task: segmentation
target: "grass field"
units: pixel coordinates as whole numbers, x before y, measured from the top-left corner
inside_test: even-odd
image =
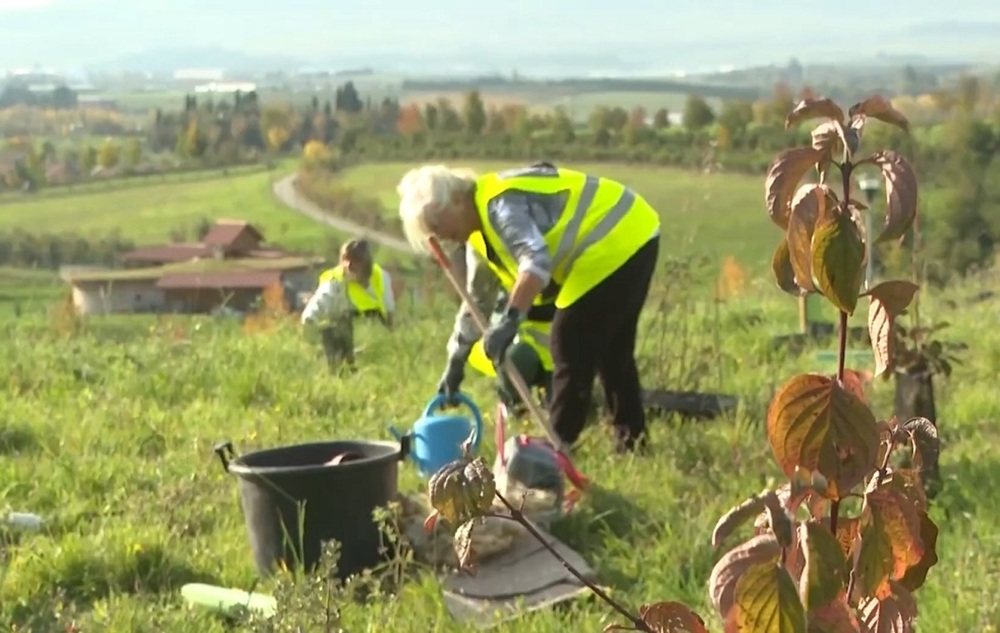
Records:
[[[19,202],[28,202],[61,197],[118,192],[129,188],[171,185],[180,185],[200,180],[216,180],[265,171],[266,166],[261,164],[251,164],[224,168],[203,169],[155,174],[96,179],[70,185],[48,185],[38,191],[30,193],[16,192],[8,192],[0,193],[0,204],[6,205]]]
[[[232,321],[203,318],[114,317],[81,321],[42,307],[59,286],[50,274],[0,269],[0,367],[0,510],[37,512],[49,522],[37,535],[0,530],[0,630],[57,631],[220,632],[234,630],[214,616],[185,608],[178,589],[188,581],[250,589],[257,579],[233,477],[224,474],[211,450],[214,442],[230,439],[240,452],[318,439],[388,439],[386,423],[404,427],[419,415],[439,379],[454,303],[440,288],[420,305],[403,296],[397,328],[391,334],[366,323],[357,332],[360,370],[347,378],[331,378],[316,347],[292,320],[253,335]],[[613,457],[606,428],[593,421],[579,448],[578,466],[600,486],[553,530],[589,560],[614,595],[629,604],[679,599],[703,614],[713,632],[722,630],[708,603],[706,582],[718,555],[710,546],[711,527],[727,509],[778,476],[762,426],[773,390],[797,372],[834,370],[808,354],[795,358],[768,353],[770,337],[795,330],[796,307],[765,274],[778,233],[762,209],[762,178],[696,175],[665,169],[608,165],[600,173],[619,178],[646,194],[663,214],[665,240],[661,266],[641,329],[640,366],[645,386],[730,393],[742,398],[736,414],[713,422],[654,421],[649,457]],[[969,306],[963,298],[1000,285],[994,277],[983,277],[920,299],[923,319],[952,321],[949,339],[975,342],[974,351],[951,379],[936,382],[945,488],[932,504],[931,517],[940,525],[939,562],[918,594],[921,632],[997,632],[1000,625],[1000,530],[1000,464],[993,446],[1000,438],[1000,409],[992,379],[1000,370],[1000,331],[982,326],[997,319],[989,301]],[[283,243],[312,245],[324,229],[271,201],[269,175],[252,175],[220,181],[167,185],[3,207],[0,229],[15,226],[100,233],[116,227],[142,241],[160,241],[169,228],[205,215],[246,217],[262,223],[269,238]],[[395,597],[377,596],[365,605],[337,595],[346,631],[464,631],[446,615],[437,584],[427,569],[406,563],[404,583]],[[541,612],[500,630],[546,633],[599,630],[614,618],[596,601],[580,601],[565,610]],[[344,174],[348,184],[378,193],[391,209],[393,187],[406,165],[361,166]],[[716,305],[713,285],[694,280],[718,275],[723,259],[732,254],[746,267],[747,277],[728,301]],[[470,372],[465,387],[487,412],[492,410],[491,382]],[[869,394],[881,418],[891,410],[892,383],[877,382]],[[423,486],[409,463],[402,468],[401,491],[416,492]],[[15,319],[10,297],[31,290],[35,303]],[[688,274],[665,259],[687,260],[700,255],[707,260]],[[490,463],[495,449],[488,431],[482,450]],[[272,581],[262,581],[256,590],[271,591]]]
[[[193,226],[201,217],[214,218],[225,217],[243,219],[259,224],[268,240],[288,248],[323,252],[335,232],[287,208],[274,199],[271,192],[272,181],[288,172],[276,171],[193,181],[170,182],[98,191],[76,196],[43,196],[36,199],[5,203],[0,211],[0,230],[21,229],[33,232],[71,232],[98,237],[105,236],[116,230],[140,243],[155,243],[167,241],[170,229]]]
[[[233,477],[224,475],[210,448],[217,440],[232,439],[240,451],[323,438],[387,438],[385,423],[407,424],[416,417],[436,385],[450,311],[440,300],[434,308],[409,309],[391,335],[365,325],[358,334],[361,370],[350,378],[331,379],[316,350],[293,324],[250,336],[231,323],[209,320],[97,319],[71,334],[65,321],[30,319],[4,322],[4,394],[0,405],[0,508],[39,513],[50,522],[40,534],[6,535],[0,551],[0,626],[7,630],[60,630],[71,617],[80,631],[227,631],[216,617],[186,609],[177,594],[182,583],[200,581],[248,589],[256,578]],[[783,379],[804,370],[831,370],[808,359],[767,358],[767,338],[793,328],[795,308],[764,279],[713,313],[704,288],[665,289],[668,279],[660,274],[651,306],[668,299],[674,310],[646,315],[641,359],[646,385],[738,393],[744,403],[732,419],[682,425],[656,420],[650,457],[614,458],[604,427],[594,423],[581,443],[578,465],[607,493],[585,497],[579,509],[556,525],[555,533],[589,559],[616,596],[630,604],[665,599],[683,600],[704,615],[714,631],[722,630],[707,605],[706,580],[716,557],[708,536],[718,516],[776,475],[762,426],[770,391]],[[1000,482],[1000,469],[992,446],[1000,437],[992,378],[1000,369],[1000,335],[980,326],[995,317],[987,303],[960,314],[954,337],[975,337],[977,354],[951,381],[938,383],[946,486],[931,510],[941,527],[940,560],[919,595],[922,631],[993,631],[1000,618],[995,560],[1000,556],[1000,498],[990,493]],[[338,597],[347,630],[463,631],[445,615],[436,584],[427,570],[410,566],[399,596],[364,606]],[[571,630],[598,631],[608,620],[606,609],[594,601],[580,601],[565,611],[543,612],[505,629],[541,633]],[[490,381],[470,374],[466,387],[485,408],[490,402]],[[872,398],[881,412],[889,409],[890,385],[874,384]],[[415,492],[422,486],[409,463],[402,468],[401,490]],[[944,316],[941,297],[927,297],[923,309],[927,316]],[[750,329],[735,325],[749,315],[763,316],[763,325]],[[491,460],[490,432],[482,450]]]
[[[36,316],[47,314],[55,301],[66,294],[68,290],[66,284],[51,270],[35,270],[0,266],[0,321],[18,314]]]

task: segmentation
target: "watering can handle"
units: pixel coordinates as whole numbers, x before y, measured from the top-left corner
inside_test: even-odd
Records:
[[[450,397],[439,393],[428,403],[423,413],[423,418],[430,417],[437,409],[453,400],[464,405],[472,412],[474,419],[474,434],[471,449],[478,452],[482,438],[483,432],[483,419],[480,410],[472,400],[462,393],[459,392]]]

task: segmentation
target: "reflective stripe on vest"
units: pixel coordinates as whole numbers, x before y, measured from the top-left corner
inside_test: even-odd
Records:
[[[550,335],[552,324],[544,322],[526,321],[521,327],[519,334],[519,339],[533,348],[539,356],[542,366],[546,371],[551,372],[553,368],[554,364],[551,351],[551,340]]]
[[[356,281],[352,281],[347,284],[348,296],[352,304],[360,314],[376,312],[388,317],[384,299],[384,280],[382,268],[378,264],[374,264],[370,281],[371,292]],[[342,264],[323,272],[318,279],[321,284],[331,280],[344,281],[344,268]]]
[[[622,184],[609,179],[591,176],[573,170],[559,169],[559,176],[509,176],[490,174],[477,179],[476,202],[483,228],[483,240],[492,246],[510,284],[518,267],[510,254],[506,252],[488,219],[488,205],[491,200],[511,189],[548,194],[569,193],[566,205],[556,225],[544,235],[552,260],[553,279],[561,288],[555,302],[558,308],[568,307],[616,270],[652,238],[660,223],[658,215],[644,199]]]
[[[531,347],[536,352],[545,371],[551,372],[554,365],[550,345],[550,339],[551,323],[527,321],[520,326],[518,337],[514,342],[523,342]],[[467,359],[467,363],[482,374],[491,377],[496,377],[496,372],[492,363],[485,354],[481,338],[474,345]]]

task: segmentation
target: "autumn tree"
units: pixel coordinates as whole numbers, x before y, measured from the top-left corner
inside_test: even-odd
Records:
[[[653,122],[653,128],[657,130],[662,130],[668,128],[670,124],[669,111],[665,108],[660,108],[654,113]]]
[[[484,103],[478,90],[472,90],[466,96],[463,111],[464,124],[467,131],[474,135],[481,135],[486,126],[486,113]]]
[[[311,140],[303,147],[303,161],[307,167],[324,167],[329,168],[333,166],[335,158],[335,153],[331,148],[321,141],[317,140]]]
[[[405,136],[412,136],[424,130],[424,119],[419,106],[413,102],[400,108],[396,126],[399,133]]]
[[[729,133],[739,139],[745,133],[747,128],[753,121],[754,116],[752,103],[742,99],[735,100],[727,100],[723,102],[718,118],[718,123],[730,132]]]
[[[588,117],[587,124],[588,130],[594,143],[599,146],[603,147],[609,145],[612,139],[612,132],[614,128],[612,118],[611,109],[606,106],[598,106],[592,111]]]
[[[208,140],[204,132],[201,127],[197,118],[192,118],[178,140],[178,154],[195,159],[203,157],[208,147]]]
[[[98,153],[97,159],[98,165],[105,169],[110,169],[116,167],[119,163],[121,152],[121,147],[112,139],[109,138],[104,140]]]
[[[507,131],[504,117],[500,109],[496,107],[491,107],[488,111],[487,116],[486,129],[486,133],[490,135],[502,134]]]
[[[285,127],[280,125],[275,125],[267,129],[267,141],[269,149],[273,152],[279,152],[283,150],[291,137],[289,130]]]
[[[129,138],[126,142],[123,149],[123,155],[122,159],[126,166],[131,167],[135,167],[141,162],[142,154],[142,144],[139,138]]]
[[[449,100],[445,98],[440,98],[437,102],[437,110],[439,114],[439,127],[440,131],[453,133],[462,131],[463,127],[462,117]]]
[[[86,173],[90,173],[97,165],[97,150],[92,146],[87,146],[83,151],[81,155],[81,166]]]
[[[433,103],[426,103],[424,107],[423,119],[427,130],[434,131],[439,131],[440,113],[438,106]]]
[[[682,118],[683,125],[690,130],[695,131],[702,129],[713,123],[715,119],[715,114],[704,98],[698,95],[693,94],[688,96],[683,113]]]
[[[646,111],[640,105],[632,109],[628,120],[622,132],[623,142],[628,146],[636,146],[648,140],[650,130],[646,122]]]
[[[574,125],[568,114],[562,106],[556,108],[551,118],[551,123],[550,128],[553,139],[559,142],[572,142],[575,138]]]

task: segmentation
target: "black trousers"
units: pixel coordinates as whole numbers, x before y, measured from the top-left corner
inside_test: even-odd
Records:
[[[554,365],[550,406],[550,421],[563,442],[570,444],[576,441],[583,429],[589,408],[595,375],[600,379],[616,432],[628,450],[645,434],[646,426],[639,378],[634,355],[639,315],[646,300],[658,257],[659,236],[649,241],[617,270],[568,308],[557,310],[552,323],[551,342]]]

